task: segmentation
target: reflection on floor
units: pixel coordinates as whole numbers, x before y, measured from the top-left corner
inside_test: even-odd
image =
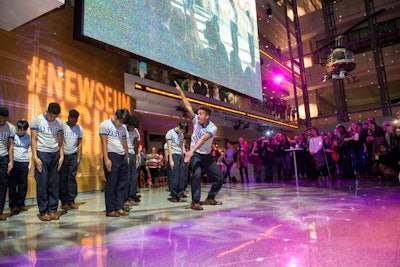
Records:
[[[43,222],[36,217],[38,210],[33,199],[26,204],[31,205],[28,211],[7,218],[7,221],[0,222],[0,266],[111,266],[115,267],[132,266],[327,266],[400,266],[400,200],[398,183],[361,180],[357,191],[354,180],[301,182],[298,191],[295,182],[262,184],[225,184],[217,198],[225,203],[221,206],[206,206],[204,211],[189,210],[189,203],[172,203],[167,201],[168,193],[164,187],[141,191],[142,199],[140,206],[134,207],[129,216],[114,218],[106,217],[104,213],[104,198],[101,192],[81,194],[78,199],[79,209],[71,210],[57,221]],[[210,185],[204,184],[202,193],[203,199]]]

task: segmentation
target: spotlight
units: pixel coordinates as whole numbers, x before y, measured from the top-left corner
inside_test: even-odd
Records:
[[[273,79],[275,84],[279,85],[280,84],[282,83],[284,79],[282,75],[280,74],[276,74],[278,75],[275,75]]]
[[[266,130],[265,133],[266,136],[271,136],[273,133],[274,132],[270,130]]]

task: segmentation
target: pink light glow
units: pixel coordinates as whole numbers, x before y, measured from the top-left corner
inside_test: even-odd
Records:
[[[276,74],[278,75],[275,75],[274,79],[273,79],[275,84],[281,84],[283,80],[283,76],[280,74]]]

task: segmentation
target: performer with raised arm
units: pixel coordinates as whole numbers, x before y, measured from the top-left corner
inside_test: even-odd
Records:
[[[190,150],[185,155],[184,162],[191,162],[193,174],[191,182],[192,201],[190,208],[194,210],[203,210],[202,205],[220,205],[223,203],[214,199],[222,187],[223,180],[223,176],[217,164],[214,159],[210,154],[213,140],[217,131],[216,125],[209,120],[211,108],[203,105],[198,107],[197,115],[195,114],[191,105],[177,82],[175,81],[176,88],[182,99],[183,104],[189,115],[192,119],[193,125],[193,132],[191,138]],[[206,173],[212,183],[212,185],[205,201],[200,202],[201,192],[201,175],[202,171]]]

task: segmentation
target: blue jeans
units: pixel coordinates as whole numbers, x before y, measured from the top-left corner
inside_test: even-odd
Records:
[[[27,192],[29,163],[27,162],[22,162],[14,161],[13,169],[11,170],[9,182],[9,205],[10,209],[17,207],[25,207],[25,200]]]
[[[77,161],[78,157],[77,153],[69,155],[65,155],[60,175],[60,200],[62,204],[70,204],[74,203],[75,199],[77,196],[77,186],[76,177],[78,166]]]
[[[128,173],[127,192],[125,200],[134,200],[135,195],[136,197],[137,189],[137,182],[139,173],[137,168],[136,167],[136,159],[135,154],[129,154],[129,160]]]
[[[220,190],[222,186],[223,182],[223,176],[221,171],[217,164],[212,156],[208,154],[204,155],[198,153],[194,153],[191,160],[191,163],[193,174],[191,185],[192,201],[199,204],[201,196],[201,177],[202,171],[206,173],[209,179],[212,183],[207,199],[208,198],[213,200]]]
[[[0,156],[0,214],[3,214],[3,211],[5,203],[6,195],[8,187],[9,178],[7,174],[8,165],[9,161],[9,156]]]
[[[118,210],[123,208],[125,200],[128,175],[128,165],[127,160],[125,155],[121,155],[114,153],[109,152],[108,156],[112,163],[112,167],[110,172],[105,168],[103,159],[103,167],[106,180],[105,190],[105,198],[106,212],[110,212]]]
[[[37,202],[39,210],[40,215],[56,212],[58,207],[59,195],[59,173],[57,169],[60,156],[59,152],[50,153],[46,152],[37,151],[37,156],[42,162],[42,171],[40,174],[35,167],[34,175],[37,185]]]
[[[366,171],[364,170],[365,162],[365,157],[364,150],[362,149],[350,149],[350,153],[353,165],[354,172],[358,174],[358,173]]]
[[[285,170],[290,170],[291,168],[291,157],[290,152],[284,152],[283,156],[282,154],[281,157],[282,166],[285,172]]]
[[[184,163],[184,155],[174,154],[172,156],[174,163],[174,167],[171,171],[170,167],[169,162],[167,163],[168,175],[168,179],[172,198],[182,198],[187,178],[186,168],[184,165],[187,163]]]

